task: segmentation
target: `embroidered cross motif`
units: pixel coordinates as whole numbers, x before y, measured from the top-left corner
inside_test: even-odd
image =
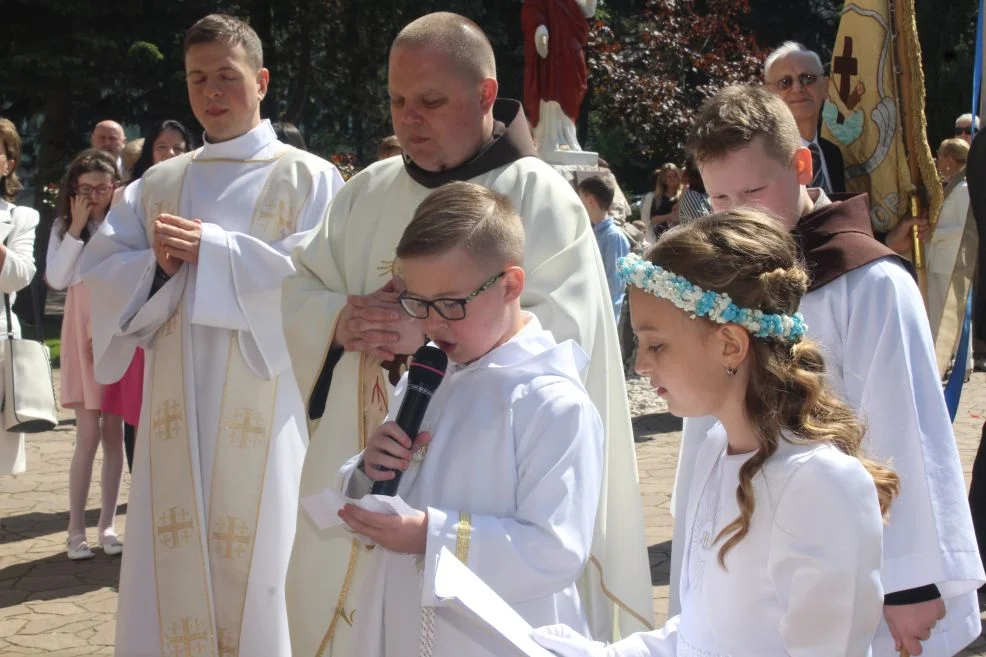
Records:
[[[179,317],[177,312],[174,312],[159,330],[162,338],[172,335],[178,328],[179,322]]]
[[[159,215],[164,214],[177,215],[176,209],[170,202],[161,200],[163,201],[157,201],[152,204],[149,219],[156,220]]]
[[[168,400],[158,405],[155,409],[152,427],[153,437],[158,440],[170,440],[177,437],[183,426],[183,418],[180,405],[174,400]]]
[[[219,633],[218,644],[220,657],[228,655],[235,657],[238,655],[238,639],[234,637],[232,632],[225,628],[219,627]]]
[[[232,559],[244,554],[252,539],[253,534],[246,522],[231,516],[225,519],[217,521],[214,526],[211,537],[215,544],[219,558]]]
[[[157,525],[157,531],[158,539],[165,548],[171,549],[179,547],[191,538],[194,524],[184,507],[170,507],[160,515]]]
[[[260,214],[259,221],[267,225],[269,234],[274,238],[278,239],[282,239],[294,233],[296,229],[296,222],[286,204],[282,199],[277,201],[265,204]]]
[[[241,408],[234,412],[234,421],[226,424],[225,429],[232,444],[241,448],[251,448],[266,442],[267,433],[263,415],[251,409]]]
[[[178,621],[171,624],[166,641],[166,652],[171,657],[196,657],[205,654],[204,645],[208,639],[208,634],[200,622],[189,617],[183,617]]]

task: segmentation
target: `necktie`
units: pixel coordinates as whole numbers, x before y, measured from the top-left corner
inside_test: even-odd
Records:
[[[831,193],[831,188],[825,175],[823,169],[821,152],[819,146],[813,142],[808,145],[812,158],[813,176],[810,187],[823,189],[827,193]]]

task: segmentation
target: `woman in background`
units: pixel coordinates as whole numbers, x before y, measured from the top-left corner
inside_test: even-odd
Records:
[[[27,287],[35,274],[34,247],[36,229],[39,223],[39,213],[30,207],[16,205],[14,201],[23,187],[15,172],[21,157],[21,140],[13,123],[0,116],[0,293],[9,295],[11,307],[18,291]],[[6,433],[0,421],[0,475],[18,474],[25,471],[26,463],[24,434]],[[17,315],[11,315],[11,327],[7,326],[5,313],[0,309],[0,325],[3,335],[11,331],[15,337],[21,337]]]

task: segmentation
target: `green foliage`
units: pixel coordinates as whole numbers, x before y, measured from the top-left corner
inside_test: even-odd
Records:
[[[610,163],[621,183],[640,190],[647,171],[666,161],[683,162],[683,147],[695,113],[705,99],[727,84],[752,82],[758,78],[761,63],[760,52],[752,35],[741,27],[739,19],[749,10],[745,0],[648,0],[639,12],[612,19],[607,23],[596,19],[590,38],[589,62],[593,89],[591,109],[597,116],[595,124],[606,127],[595,139],[599,151]],[[607,142],[624,145],[622,155],[604,148]],[[625,157],[627,152],[635,154],[630,158]]]

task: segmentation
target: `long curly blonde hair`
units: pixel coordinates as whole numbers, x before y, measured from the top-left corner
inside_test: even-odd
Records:
[[[801,442],[829,442],[846,454],[858,458],[875,481],[882,513],[886,516],[892,500],[899,493],[899,478],[892,469],[861,456],[860,445],[866,430],[854,412],[832,392],[825,379],[825,364],[818,346],[808,338],[792,344],[778,339],[752,339],[749,359],[750,375],[745,397],[745,413],[755,428],[759,445],[757,451],[740,469],[736,498],[741,514],[718,534],[716,541],[724,540],[717,559],[724,568],[725,555],[747,535],[755,506],[752,481],[776,450],[784,432],[794,433]],[[779,221],[755,210],[735,210],[711,215],[666,232],[647,255],[648,260],[687,279],[706,290],[728,293],[737,305],[773,313],[795,314],[810,282],[798,254],[795,242]]]

